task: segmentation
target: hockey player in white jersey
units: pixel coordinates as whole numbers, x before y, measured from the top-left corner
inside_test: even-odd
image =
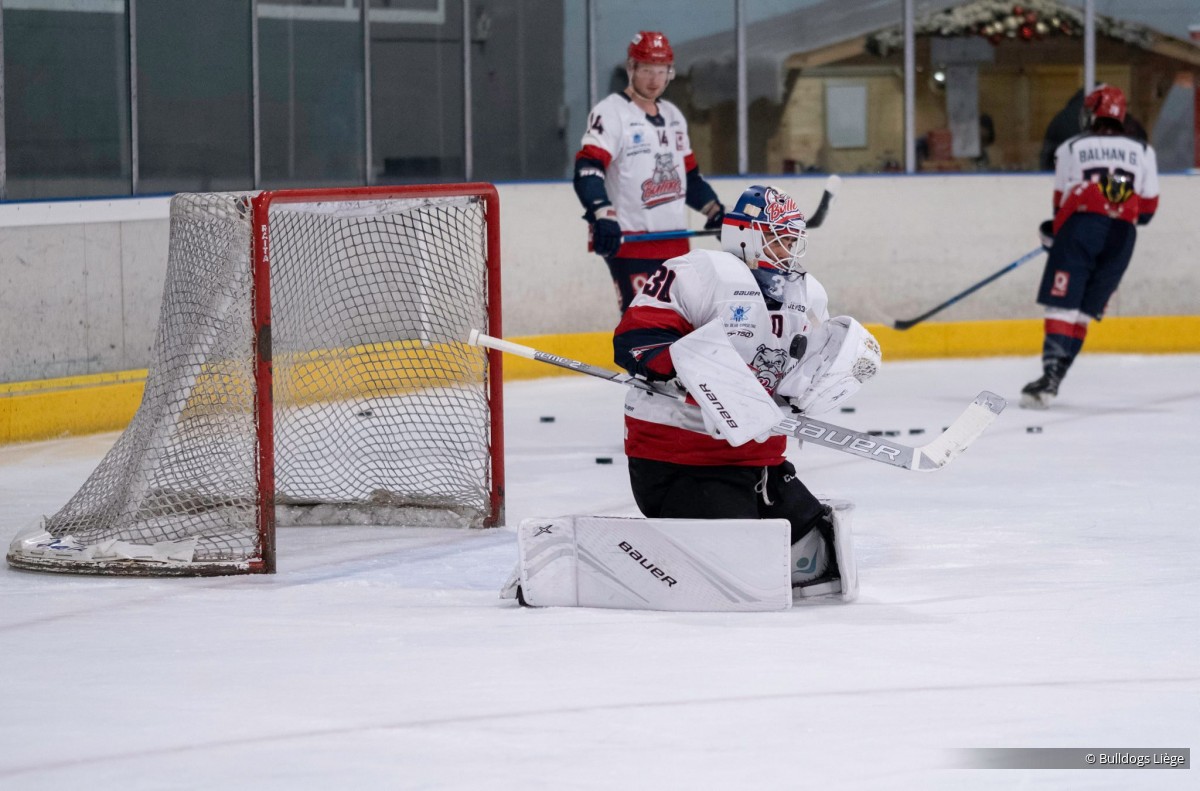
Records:
[[[1087,131],[1064,142],[1055,152],[1054,219],[1043,224],[1044,244],[1051,246],[1036,300],[1045,308],[1042,376],[1024,386],[1020,403],[1022,407],[1045,409],[1057,394],[1059,386],[1083,345],[1091,319],[1100,320],[1131,259],[1137,235],[1136,225],[1147,225],[1157,208],[1159,192],[1155,150],[1148,143],[1125,135],[1126,98],[1116,86],[1100,85],[1083,100]]]
[[[674,73],[674,55],[666,36],[659,32],[641,31],[628,46],[626,68],[630,84],[623,92],[611,94],[592,108],[575,162],[574,188],[585,211],[584,219],[590,224],[592,249],[605,259],[618,292],[621,312],[625,311],[649,274],[664,260],[687,252],[690,244],[684,239],[637,242],[636,233],[687,229],[687,206],[705,214],[707,229],[719,228],[724,209],[712,188],[701,175],[691,148],[686,120],[675,105],[661,97]]]
[[[859,323],[848,317],[829,318],[826,289],[800,265],[808,243],[804,219],[792,198],[774,188],[755,185],[746,190],[722,221],[721,251],[699,250],[668,260],[652,274],[623,316],[614,336],[615,361],[631,373],[653,381],[675,381],[677,374],[672,345],[704,326],[719,322],[730,344],[768,393],[813,415],[842,402],[877,370],[880,360],[878,344]],[[802,597],[839,591],[838,559],[834,547],[835,516],[798,480],[794,466],[785,459],[786,438],[769,435],[734,447],[693,405],[632,388],[625,402],[626,444],[632,490],[639,509],[648,518],[787,518],[792,526],[793,583]]]

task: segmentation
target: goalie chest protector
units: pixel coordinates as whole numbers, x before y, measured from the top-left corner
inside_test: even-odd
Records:
[[[621,331],[660,328],[666,323],[678,328],[681,336],[719,318],[732,345],[768,392],[773,393],[789,362],[788,349],[795,334],[807,334],[828,318],[827,293],[812,275],[791,278],[766,270],[752,271],[737,257],[721,251],[697,250],[665,262],[657,290],[652,282],[636,297],[622,322]],[[709,436],[695,407],[631,388],[626,398],[626,452],[629,456],[685,464],[728,464],[752,466],[777,464],[782,460],[787,441],[781,436],[732,448],[723,440]],[[664,320],[663,309],[677,314],[673,319]]]

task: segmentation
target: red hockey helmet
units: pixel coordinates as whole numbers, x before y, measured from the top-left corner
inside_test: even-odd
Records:
[[[628,59],[634,62],[640,63],[671,66],[674,61],[674,53],[667,38],[662,32],[648,31],[641,31],[632,39],[627,51]]]
[[[1125,118],[1127,101],[1124,94],[1118,87],[1100,83],[1085,99],[1084,104],[1085,121],[1089,127],[1097,118],[1109,118],[1123,124]]]

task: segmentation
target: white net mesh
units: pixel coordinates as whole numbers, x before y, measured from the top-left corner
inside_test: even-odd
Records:
[[[490,326],[484,205],[477,197],[271,203],[270,234],[275,493],[283,522],[333,523],[481,524],[491,509],[492,461],[486,355],[462,342],[471,328]],[[263,541],[258,522],[258,443],[256,430],[251,203],[248,194],[178,195],[172,203],[168,272],[154,356],[141,406],[128,428],[76,495],[60,511],[12,543],[8,562],[24,568],[135,574],[199,574],[262,570]]]

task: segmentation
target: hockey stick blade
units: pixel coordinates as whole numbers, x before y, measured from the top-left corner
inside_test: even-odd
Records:
[[[921,472],[933,472],[949,464],[986,430],[1007,405],[1005,399],[989,391],[983,391],[941,435],[925,445],[912,447],[803,416],[784,418],[772,428],[772,433],[809,441],[819,446],[889,465]],[[485,335],[473,329],[468,339],[469,344],[498,350],[560,367],[677,400],[686,400],[685,394],[642,379],[533,349],[529,347]]]
[[[837,193],[840,188],[841,178],[836,174],[831,176],[827,179],[824,191],[818,206],[806,222],[806,227],[811,229],[820,227],[822,224]]]
[[[983,391],[942,434],[927,444],[915,447],[888,441],[875,436],[847,429],[802,416],[784,419],[776,428],[776,433],[781,433],[875,461],[920,472],[932,472],[940,469],[955,459],[990,426],[1007,405],[1005,399],[989,391]]]

